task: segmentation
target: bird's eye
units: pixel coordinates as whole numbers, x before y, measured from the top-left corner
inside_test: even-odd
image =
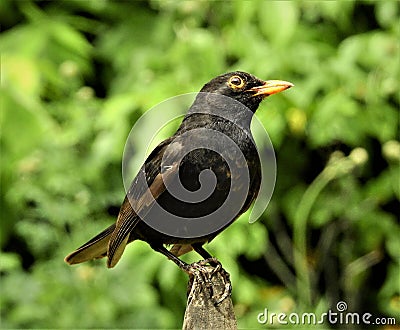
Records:
[[[232,89],[238,89],[242,88],[245,84],[245,82],[241,77],[237,76],[234,76],[229,79],[228,84]]]

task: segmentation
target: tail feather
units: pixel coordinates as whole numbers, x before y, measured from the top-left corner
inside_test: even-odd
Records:
[[[65,257],[64,261],[70,265],[84,262],[90,260],[105,257],[107,253],[108,244],[111,236],[115,228],[115,224],[113,224],[83,245]]]
[[[128,242],[129,236],[129,234],[125,235],[117,244],[112,238],[110,241],[108,248],[108,255],[107,266],[108,268],[112,268],[117,264],[121,257],[123,253]]]

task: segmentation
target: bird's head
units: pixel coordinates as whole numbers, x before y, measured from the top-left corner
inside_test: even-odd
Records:
[[[236,71],[221,75],[213,79],[205,85],[203,87],[200,92],[220,94],[231,98],[241,103],[253,112],[255,112],[263,99],[270,95],[278,93],[294,86],[292,83],[280,80],[272,80],[264,81],[248,73],[240,71]]]

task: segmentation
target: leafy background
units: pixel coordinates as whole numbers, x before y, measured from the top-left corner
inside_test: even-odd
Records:
[[[1,324],[2,328],[181,328],[184,310],[187,278],[175,265],[140,241],[130,245],[116,269],[107,270],[102,260],[71,267],[62,262],[65,255],[115,220],[124,192],[121,176],[121,159],[125,140],[133,124],[147,109],[174,95],[198,91],[203,84],[218,74],[237,69],[247,71],[265,79],[282,79],[292,81],[296,88],[270,98],[262,104],[257,116],[267,129],[275,148],[278,169],[275,193],[261,220],[250,225],[245,215],[207,247],[232,275],[235,310],[240,328],[266,328],[257,322],[257,315],[266,308],[271,312],[324,312],[343,299],[351,312],[370,312],[376,317],[397,317],[400,313],[399,264],[400,240],[399,217],[399,179],[400,145],[398,140],[399,124],[399,3],[395,1],[279,1],[196,2],[192,1],[63,1],[55,2],[3,0],[0,4],[1,89]],[[190,255],[185,260],[194,262],[198,256]]]

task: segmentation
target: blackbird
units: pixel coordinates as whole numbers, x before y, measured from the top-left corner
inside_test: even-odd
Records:
[[[175,134],[162,142],[152,151],[132,183],[123,202],[116,222],[70,254],[64,260],[69,264],[75,264],[102,257],[107,257],[107,265],[110,269],[117,264],[127,244],[137,239],[145,241],[155,250],[163,254],[173,261],[181,268],[190,274],[190,266],[178,257],[194,249],[205,259],[215,260],[202,246],[209,242],[243,213],[247,210],[256,197],[260,188],[261,178],[261,168],[259,156],[250,129],[251,120],[261,101],[266,97],[292,87],[293,83],[277,80],[263,81],[248,73],[237,71],[218,76],[203,86]],[[170,251],[166,248],[171,245]]]

